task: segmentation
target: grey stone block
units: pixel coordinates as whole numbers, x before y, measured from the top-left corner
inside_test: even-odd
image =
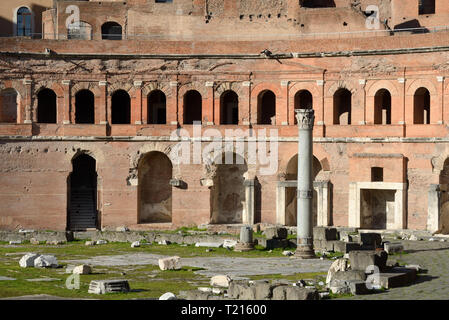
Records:
[[[374,249],[380,247],[382,240],[381,234],[377,233],[360,233],[360,240],[363,245],[370,246]]]
[[[347,281],[354,280],[361,281],[365,281],[367,277],[364,271],[356,270],[349,270],[345,271],[338,271],[333,275],[332,280],[338,280]]]
[[[381,286],[388,289],[393,288],[406,286],[412,284],[416,278],[416,270],[410,269],[403,270],[406,268],[399,268],[391,272],[385,273],[381,273],[372,276],[373,280],[373,284]],[[405,272],[400,272],[401,270]]]
[[[273,290],[272,296],[272,300],[286,300],[286,291],[288,287],[284,285],[280,285],[276,287]]]
[[[360,244],[358,243],[349,242],[339,241],[332,241],[333,245],[333,251],[336,252],[349,253],[350,251],[359,250],[360,250]]]
[[[312,289],[308,289],[294,286],[295,287],[287,287],[286,290],[286,300],[317,300],[319,299],[319,295],[317,290]]]
[[[369,294],[371,291],[367,286],[365,281],[357,280],[349,280],[347,283],[349,287],[350,291],[353,295],[358,295]]]
[[[269,250],[277,248],[287,248],[289,245],[289,240],[285,239],[268,239],[258,238],[258,244],[264,247]]]
[[[266,229],[265,230],[263,233],[265,235],[266,239],[286,239],[288,235],[288,230],[284,227],[270,227]]]
[[[267,282],[257,282],[254,284],[255,290],[255,296],[256,300],[264,300],[271,299],[274,286],[270,284]]]
[[[385,269],[388,255],[385,251],[381,250],[373,251],[375,250],[367,251],[369,250],[363,251],[357,250],[359,251],[349,251],[349,258],[352,270],[366,271],[367,267],[372,266],[377,266],[381,271]]]
[[[384,243],[384,250],[389,254],[398,253],[403,252],[404,248],[404,246],[400,243],[391,243],[388,242]]]
[[[338,240],[337,237],[337,230],[336,228],[322,227],[314,227],[313,230],[313,238],[317,240],[328,240],[326,241]]]

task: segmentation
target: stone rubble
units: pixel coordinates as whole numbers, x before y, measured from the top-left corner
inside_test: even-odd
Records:
[[[58,267],[58,262],[55,256],[51,255],[41,255],[35,259],[34,262],[34,267],[37,268],[54,268]]]
[[[40,257],[40,254],[32,253],[28,253],[22,257],[19,262],[20,267],[25,268],[30,267],[34,267],[35,260],[39,257]]]
[[[181,269],[180,262],[180,257],[176,256],[172,256],[174,257],[163,258],[158,260],[158,262],[160,269],[164,271],[167,270],[177,270]]]

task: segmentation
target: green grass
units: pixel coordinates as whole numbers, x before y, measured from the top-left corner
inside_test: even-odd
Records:
[[[341,258],[344,256],[344,253],[340,252],[330,252],[328,253],[327,253],[325,258],[327,259],[338,258],[336,259]],[[321,253],[317,252],[316,255],[317,257],[321,257],[324,255]]]

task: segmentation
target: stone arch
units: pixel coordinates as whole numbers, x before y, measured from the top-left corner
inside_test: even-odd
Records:
[[[374,97],[379,90],[384,89],[388,90],[390,92],[391,96],[398,96],[400,91],[400,90],[396,84],[390,80],[378,80],[376,81],[370,82],[369,81],[366,89],[366,93],[367,97]]]
[[[326,92],[326,96],[329,97],[333,97],[336,92],[340,89],[345,89],[351,92],[351,93],[353,96],[356,92],[355,86],[351,83],[347,81],[336,81],[336,82],[329,86],[329,87]]]
[[[163,82],[158,82],[154,81],[148,83],[143,86],[142,91],[143,96],[147,97],[150,93],[156,90],[158,90],[162,91],[165,95],[167,99],[171,97],[172,91],[169,85],[169,83]]]
[[[239,97],[243,95],[244,93],[242,85],[240,82],[224,82],[217,85],[215,91],[218,97],[219,96],[220,96],[225,92],[230,90],[235,92]]]
[[[302,91],[300,90],[305,90],[309,91],[312,95],[314,99],[318,99],[319,96],[321,96],[321,91],[318,89],[320,88],[316,83],[312,82],[295,82],[290,86],[289,91],[289,99],[293,99],[297,92]]]
[[[100,96],[101,93],[98,83],[88,82],[77,82],[79,83],[75,83],[71,88],[71,92],[73,97],[74,97],[76,93],[82,90],[87,90],[91,91],[94,95],[95,97]]]
[[[134,87],[133,84],[126,82],[117,82],[119,83],[114,83],[109,86],[108,87],[108,96],[112,97],[113,94],[117,91],[122,90],[127,92],[130,96],[131,98],[133,91],[132,93]]]
[[[178,92],[178,96],[182,103],[182,100],[186,92],[193,90],[198,91],[201,95],[203,99],[209,98],[208,97],[208,91],[204,83],[196,82],[189,82],[191,83],[186,83],[180,86]]]
[[[414,96],[415,92],[421,87],[422,87],[426,88],[429,92],[431,96],[439,95],[434,82],[428,79],[415,79],[417,80],[412,80],[406,87],[406,95],[413,96]]]

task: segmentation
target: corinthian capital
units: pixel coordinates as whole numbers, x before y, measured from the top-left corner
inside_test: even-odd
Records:
[[[299,127],[299,129],[307,129],[312,130],[313,128],[315,118],[313,109],[295,109],[297,122]]]

